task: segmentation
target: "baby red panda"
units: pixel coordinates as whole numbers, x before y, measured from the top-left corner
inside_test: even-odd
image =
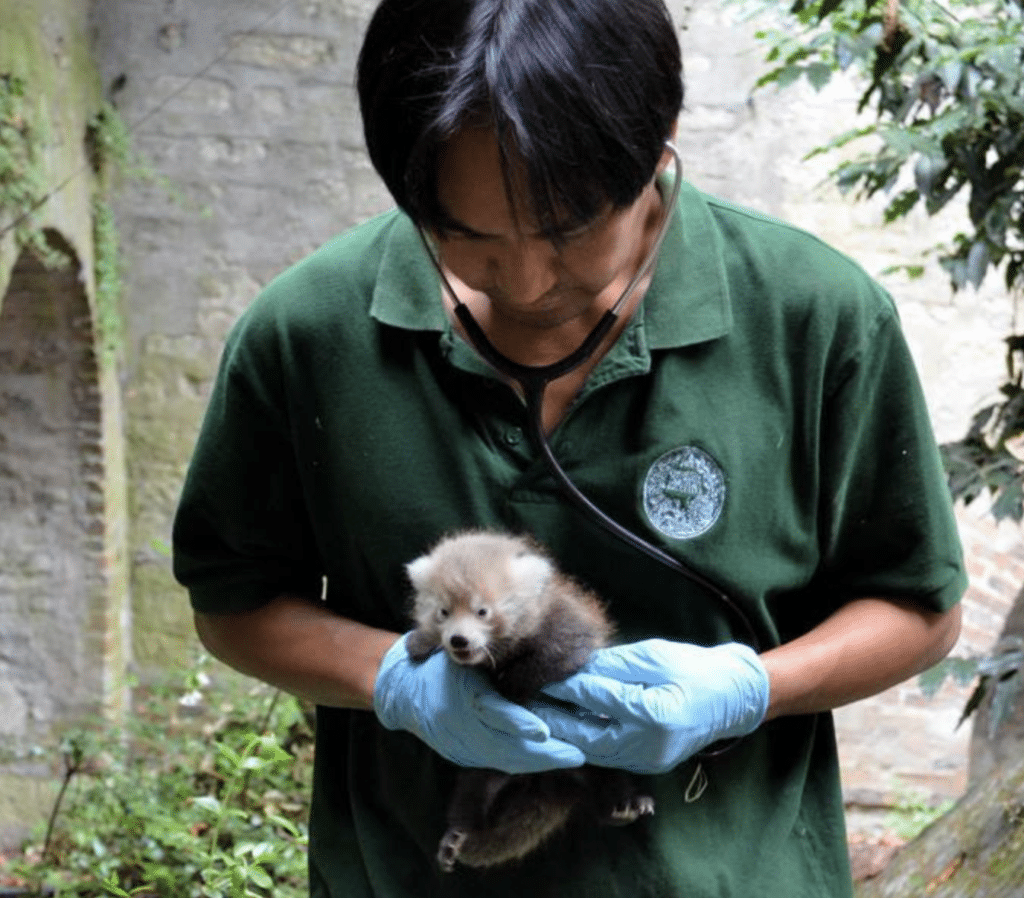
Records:
[[[440,646],[455,663],[476,667],[489,674],[498,692],[516,702],[525,702],[544,685],[573,675],[597,648],[606,644],[614,630],[597,598],[557,570],[546,554],[529,539],[494,532],[468,531],[443,539],[432,551],[406,565],[415,593],[412,613],[417,626],[406,642],[411,659],[421,661]],[[462,769],[448,809],[448,828],[440,842],[437,858],[442,870],[451,871],[457,862],[476,867],[494,866],[526,856],[580,810],[605,823],[626,824],[654,811],[654,799],[638,793],[633,777],[622,771],[588,766],[579,769],[513,776],[492,770]]]

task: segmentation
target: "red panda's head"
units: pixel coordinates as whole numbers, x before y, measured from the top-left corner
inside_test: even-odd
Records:
[[[550,561],[526,540],[497,533],[469,532],[443,540],[429,553],[410,562],[405,568],[415,589],[413,613],[418,629],[444,649],[455,662],[465,665],[494,665],[490,650],[499,640],[518,639],[535,632],[542,614],[545,590],[554,570]]]

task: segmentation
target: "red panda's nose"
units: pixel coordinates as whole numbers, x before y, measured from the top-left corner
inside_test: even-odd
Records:
[[[464,649],[468,647],[468,641],[466,637],[458,634],[454,634],[449,639],[450,646],[454,649]]]

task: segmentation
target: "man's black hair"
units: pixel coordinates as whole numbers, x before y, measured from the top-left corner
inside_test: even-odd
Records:
[[[674,27],[662,0],[382,0],[370,22],[359,57],[357,82],[365,136],[371,160],[398,204],[417,224],[443,231],[446,218],[438,200],[437,170],[439,153],[444,142],[466,128],[487,127],[497,134],[508,195],[514,177],[526,187],[531,213],[544,233],[554,238],[595,218],[603,209],[629,206],[652,178],[683,101],[680,51]]]

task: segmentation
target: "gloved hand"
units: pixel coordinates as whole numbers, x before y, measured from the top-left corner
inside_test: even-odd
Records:
[[[587,710],[589,714],[575,714],[536,702],[530,708],[549,724],[552,735],[580,747],[591,764],[625,769],[638,773],[664,773],[719,739],[750,734],[763,720],[769,703],[769,676],[752,648],[735,642],[709,648],[657,639],[598,650],[577,674],[542,689],[544,694]]]
[[[422,662],[412,662],[405,647],[406,635],[386,653],[376,679],[373,700],[375,712],[382,725],[391,730],[400,729],[413,733],[440,755],[461,766],[491,768],[515,774],[581,766],[586,760],[579,748],[552,737],[547,725],[530,711],[501,697],[478,671],[454,663],[443,651],[435,653]]]

